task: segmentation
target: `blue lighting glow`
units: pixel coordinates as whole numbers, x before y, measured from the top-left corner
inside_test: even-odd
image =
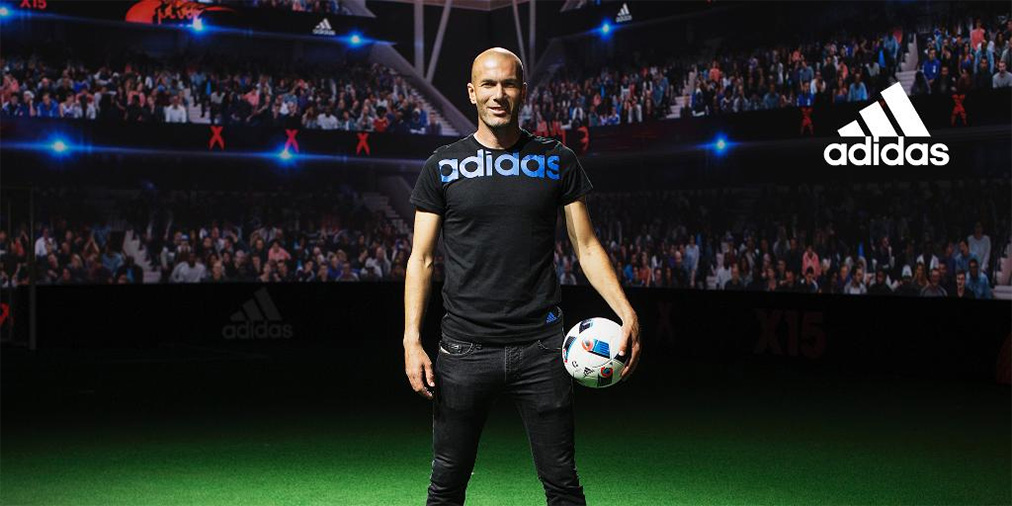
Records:
[[[196,16],[193,20],[192,25],[192,29],[196,32],[201,32],[205,29],[204,24],[201,18]]]
[[[6,6],[0,6],[0,18],[5,18],[9,16],[11,12],[10,13],[10,9]]]
[[[62,140],[56,139],[50,146],[53,152],[60,154],[65,153],[70,147]]]
[[[279,158],[284,161],[288,161],[292,159],[294,155],[286,148],[284,148],[278,155]]]
[[[352,34],[350,38],[350,41],[352,45],[360,45],[362,42],[362,37],[358,34]]]
[[[724,155],[733,144],[724,134],[718,134],[712,143],[707,146],[714,151],[718,156]]]
[[[612,29],[611,25],[608,21],[604,21],[606,22],[603,22],[600,28],[601,34],[605,37],[607,37],[610,33]]]

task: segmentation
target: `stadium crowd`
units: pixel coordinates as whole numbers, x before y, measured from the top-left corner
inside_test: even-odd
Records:
[[[352,12],[344,5],[345,1],[339,0],[238,0],[200,0],[206,3],[225,4],[237,4],[259,8],[265,8],[314,13],[327,14],[352,15]]]
[[[956,182],[844,186],[833,191],[806,185],[764,188],[592,194],[588,202],[598,234],[623,285],[633,287],[804,292],[814,293],[934,295],[991,298],[995,267],[1009,239],[1010,188],[1008,181],[960,181]],[[28,283],[28,248],[37,253],[36,278],[42,284],[140,283],[146,280],[171,283],[258,282],[403,281],[410,249],[410,232],[400,233],[382,213],[369,212],[353,189],[344,187],[310,194],[287,191],[260,193],[170,192],[164,195],[140,192],[118,199],[116,206],[118,221],[82,215],[78,190],[54,190],[40,197],[50,214],[37,231],[35,244],[30,244],[26,226],[17,227],[11,237],[0,230],[0,258],[4,285]],[[557,273],[561,284],[588,284],[560,222],[555,255]],[[141,247],[133,249],[140,258],[128,255],[122,231],[132,230]],[[435,280],[443,280],[443,256],[437,254]],[[146,277],[142,264],[158,274]]]
[[[602,194],[589,201],[598,233],[624,286],[821,293],[939,295],[992,298],[993,270],[1009,238],[1009,181],[960,181],[955,183],[840,187],[830,192],[805,185],[764,188],[759,194],[729,190],[658,192],[647,194]],[[586,284],[570,245],[560,237],[556,249],[556,261],[561,283]],[[1001,233],[994,242],[985,232],[984,222]]]
[[[884,33],[844,36],[798,44],[780,44],[741,51],[728,47],[708,62],[686,62],[669,55],[654,56],[654,62],[616,68],[576,69],[562,68],[548,83],[533,88],[521,115],[521,124],[532,131],[551,132],[561,128],[639,123],[666,118],[679,95],[688,94],[681,117],[695,117],[791,107],[815,107],[845,102],[864,102],[897,80],[897,72],[912,36],[900,28]],[[980,19],[948,29],[938,29],[921,45],[923,54],[907,56],[920,59],[911,94],[952,93],[1012,86],[1011,21],[1003,18],[985,25]]]
[[[976,19],[971,29],[960,24],[951,28],[936,27],[930,35],[924,38],[917,73],[911,91],[913,95],[966,93],[977,90],[1012,87],[1012,47],[1009,42],[1012,37],[1012,18],[986,27],[981,19]]]
[[[194,122],[311,129],[413,133],[440,133],[441,125],[433,119],[419,98],[402,77],[383,65],[345,62],[318,66],[296,61],[287,68],[266,65],[221,55],[183,56],[171,60],[154,58],[141,53],[129,53],[101,64],[83,62],[75,57],[44,58],[35,53],[25,56],[4,54],[0,60],[3,76],[0,98],[3,118],[37,117],[94,120],[112,123],[181,123]]]

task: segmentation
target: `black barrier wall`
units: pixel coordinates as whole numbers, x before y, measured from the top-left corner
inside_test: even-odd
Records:
[[[821,369],[831,372],[893,374],[994,381],[996,377],[1007,377],[1008,342],[1012,325],[1009,301],[987,301],[893,297],[697,291],[658,289],[627,289],[627,295],[639,315],[645,352],[640,381],[663,381],[666,371],[688,362],[738,363],[742,360],[766,362],[778,367]],[[394,283],[332,284],[268,284],[50,287],[38,287],[38,349],[58,348],[151,347],[173,342],[222,347],[274,341],[288,345],[321,341],[348,348],[354,360],[381,364],[399,379],[403,325],[403,284]],[[564,324],[567,329],[582,319],[600,315],[618,320],[592,287],[565,287],[563,291]],[[423,340],[434,349],[443,310],[439,284],[434,286],[423,329]]]

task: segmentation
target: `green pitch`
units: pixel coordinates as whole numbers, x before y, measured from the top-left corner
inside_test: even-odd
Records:
[[[665,505],[740,504],[1012,504],[1009,388],[985,384],[894,381],[883,387],[879,382],[741,381],[713,385],[688,383],[662,396],[649,397],[626,385],[606,392],[578,391],[577,463],[590,504]],[[0,502],[5,505],[198,505],[273,504],[392,505],[423,504],[429,471],[429,412],[426,402],[405,395],[383,404],[333,398],[256,406],[211,402],[171,406],[129,398],[100,399],[102,390],[59,401],[72,408],[9,420],[3,427]],[[544,503],[519,418],[503,399],[487,426],[468,494],[469,505],[531,505]],[[104,409],[134,402],[150,409]]]

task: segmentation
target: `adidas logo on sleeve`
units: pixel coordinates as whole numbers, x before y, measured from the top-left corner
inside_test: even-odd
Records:
[[[928,165],[939,166],[946,165],[949,161],[948,146],[942,143],[906,142],[906,137],[930,139],[930,135],[899,82],[882,91],[881,95],[895,119],[899,129],[898,133],[880,103],[876,102],[860,110],[859,114],[867,127],[867,133],[856,119],[838,130],[841,137],[848,138],[864,138],[864,142],[853,144],[842,142],[829,144],[824,151],[824,160],[831,166],[876,166],[885,165],[892,166],[907,165],[924,166]],[[878,144],[881,137],[896,138],[896,142]]]

